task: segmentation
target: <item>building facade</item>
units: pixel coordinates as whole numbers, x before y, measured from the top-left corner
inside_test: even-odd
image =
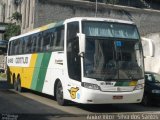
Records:
[[[11,22],[15,22],[10,19],[16,11],[22,15],[21,21],[16,24],[21,24],[21,33],[25,33],[32,30],[33,29],[53,22],[62,20],[73,17],[95,17],[96,6],[95,2],[91,2],[84,0],[0,0],[0,22],[10,23]],[[156,10],[135,8],[131,7],[112,5],[111,4],[107,5],[103,3],[98,3],[97,7],[98,7],[96,16],[98,17],[113,18],[117,19],[133,21],[137,25],[140,32],[141,36],[145,36],[149,35],[149,37],[151,33],[158,33],[158,36],[160,36],[160,11]],[[153,40],[155,44],[155,48],[159,48],[159,45],[160,37],[154,37]],[[155,57],[147,63],[158,63],[156,62],[152,62],[152,60],[156,59],[157,57],[159,61],[160,56],[159,53],[155,53]],[[158,66],[156,71],[160,71],[160,64],[158,65],[151,65],[154,66]]]
[[[0,15],[3,16],[0,20],[6,23],[14,22],[16,21],[11,21],[12,15],[16,12],[20,13],[22,16],[21,20],[18,24],[22,25],[21,26],[21,33],[25,33],[33,29],[49,23],[61,20],[68,18],[80,16],[84,17],[85,16],[94,17],[95,15],[95,2],[91,2],[84,0],[0,0],[1,7],[0,8],[1,10]],[[160,12],[158,11],[150,10],[146,10],[128,7],[117,6],[111,5],[107,5],[103,3],[98,3],[98,8],[97,17],[107,17],[126,20],[130,20],[135,22],[139,28],[141,35],[145,35],[150,33],[154,33],[158,31],[160,31],[160,23],[159,25],[160,17]]]
[[[33,22],[34,24],[33,20],[34,15],[35,1],[37,0],[0,0],[1,4],[2,7],[2,5],[4,6],[2,11],[4,11],[4,15],[3,20],[5,23],[16,22],[10,19],[14,16],[12,15],[17,12],[21,14],[22,15],[22,19],[21,20],[18,24],[20,24],[22,26],[21,29],[22,33],[24,33],[32,29],[33,29]]]

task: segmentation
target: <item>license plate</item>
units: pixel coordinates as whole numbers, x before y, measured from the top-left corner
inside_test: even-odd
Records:
[[[113,96],[114,101],[116,99],[123,99],[123,96]]]

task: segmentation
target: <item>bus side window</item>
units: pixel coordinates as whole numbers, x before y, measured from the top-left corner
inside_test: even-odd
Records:
[[[26,49],[27,47],[26,51],[27,53],[31,53],[32,43],[32,37],[31,34],[28,38],[27,42],[27,46]]]
[[[55,28],[57,29],[52,29],[50,35],[50,40],[51,38],[50,44],[51,50],[54,51],[62,51],[64,48],[64,26],[60,26],[60,27]]]
[[[35,52],[38,52],[38,34],[36,34],[35,37]]]
[[[32,37],[32,50],[30,51],[34,52],[32,53],[37,52],[37,36],[35,35],[33,36]]]
[[[51,39],[50,42],[50,50],[53,51],[54,49],[54,47],[55,35],[54,29],[53,28],[50,34]]]
[[[19,43],[19,54],[22,54],[23,52],[23,38],[18,39],[20,40]]]
[[[50,30],[46,30],[48,31],[44,31],[43,34],[43,49],[44,53],[45,51],[49,51],[50,49],[50,39],[51,37]]]
[[[11,55],[14,55],[15,47],[14,42],[16,41],[11,41]]]
[[[56,51],[57,49],[56,45],[57,39],[57,32],[55,28],[54,35],[53,46],[53,50]]]
[[[17,40],[14,41],[15,48],[14,53],[14,55],[19,54],[19,46],[20,42],[18,38]]]
[[[27,49],[28,37],[24,37],[23,42],[24,40],[24,52],[22,53],[26,54],[27,53]]]
[[[37,46],[37,52],[41,52],[43,47],[42,45],[43,43],[42,39],[43,41],[42,32],[40,32],[37,36],[38,41]]]
[[[57,33],[56,36],[57,39],[55,39],[55,44],[54,44],[58,51],[59,50],[63,50],[64,48],[64,27],[65,26],[56,28]]]
[[[25,39],[23,38],[21,38],[22,51],[22,54],[26,53],[25,52]]]
[[[12,55],[11,54],[12,49],[11,51],[12,47],[12,41],[9,42],[9,45],[8,49],[9,47],[8,51],[8,55]]]

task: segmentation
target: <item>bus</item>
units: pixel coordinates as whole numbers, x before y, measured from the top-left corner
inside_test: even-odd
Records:
[[[84,104],[103,104],[126,103],[140,103],[142,99],[144,90],[144,60],[141,39],[137,27],[133,22],[121,20],[105,18],[85,17],[75,17],[62,21],[46,25],[24,34],[10,38],[8,45],[7,62],[8,73],[7,71],[8,81],[13,85],[15,90],[20,91],[24,88],[50,95],[55,97],[59,105],[65,105],[69,101]]]

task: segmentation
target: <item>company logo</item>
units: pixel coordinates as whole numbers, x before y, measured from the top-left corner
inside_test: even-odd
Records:
[[[72,99],[75,99],[76,98],[76,94],[79,89],[78,87],[70,87],[72,88],[68,90]]]

